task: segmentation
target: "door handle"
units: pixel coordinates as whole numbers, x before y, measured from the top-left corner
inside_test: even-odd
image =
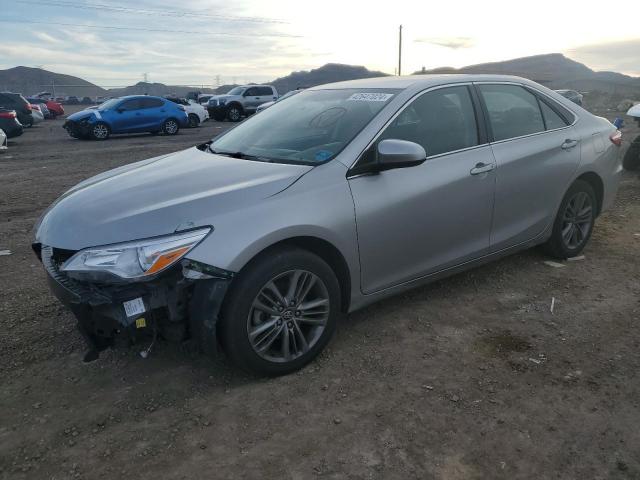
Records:
[[[567,139],[562,143],[561,148],[565,150],[570,149],[574,147],[578,144],[578,140],[568,139]]]
[[[482,162],[480,162],[475,165],[475,167],[470,170],[470,174],[473,175],[478,175],[484,173],[490,172],[491,171],[495,168],[495,164],[494,163],[486,164]]]

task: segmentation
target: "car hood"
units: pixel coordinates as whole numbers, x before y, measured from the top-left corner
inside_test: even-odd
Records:
[[[194,147],[187,150],[131,164],[93,177],[77,185],[62,195],[43,215],[36,227],[35,242],[63,249],[74,250],[168,234],[185,229],[209,225],[215,226],[215,217],[263,200],[284,190],[313,167],[307,166],[269,163],[231,158],[207,153]]]
[[[214,100],[225,100],[233,98],[235,98],[238,96],[223,94],[221,95],[215,95],[211,97],[210,97],[209,101]]]
[[[78,121],[91,117],[94,113],[95,109],[86,109],[67,116],[67,120],[74,121]]]

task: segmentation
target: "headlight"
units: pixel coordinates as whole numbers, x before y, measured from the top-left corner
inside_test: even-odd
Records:
[[[218,102],[217,103],[220,105],[224,105],[226,103],[226,99],[220,99],[216,101]]]
[[[61,269],[72,277],[82,278],[91,273],[108,273],[124,279],[139,279],[159,273],[177,262],[202,240],[210,232],[211,228],[203,228],[183,233],[143,240],[86,249],[77,253],[66,262]]]

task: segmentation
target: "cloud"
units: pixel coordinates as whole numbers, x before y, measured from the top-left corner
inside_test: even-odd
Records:
[[[469,37],[428,37],[426,38],[419,38],[415,40],[415,42],[422,43],[426,43],[452,49],[470,48],[475,46],[475,40]]]
[[[568,50],[565,53],[575,60],[586,64],[596,71],[606,70],[619,72],[634,76],[640,76],[640,38],[619,41],[579,46]]]

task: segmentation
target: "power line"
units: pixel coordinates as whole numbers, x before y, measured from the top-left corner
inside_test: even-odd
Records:
[[[0,19],[0,22],[16,24],[16,23],[25,24],[38,24],[64,26],[75,28],[91,28],[115,30],[136,31],[150,32],[169,33],[188,34],[221,36],[238,37],[262,37],[293,38],[303,38],[299,35],[271,33],[244,33],[222,32],[194,31],[157,29],[138,27],[127,27],[105,26],[70,23],[52,22],[41,22],[21,19],[19,20],[12,20]]]
[[[278,23],[282,24],[289,23],[282,20],[260,17],[246,17],[238,16],[209,14],[192,11],[160,10],[136,8],[99,4],[79,4],[67,1],[20,0],[16,0],[20,3],[25,3],[41,5],[62,7],[89,10],[99,10],[123,13],[136,13],[145,15],[176,16],[186,17],[205,18],[223,20],[264,23]]]

